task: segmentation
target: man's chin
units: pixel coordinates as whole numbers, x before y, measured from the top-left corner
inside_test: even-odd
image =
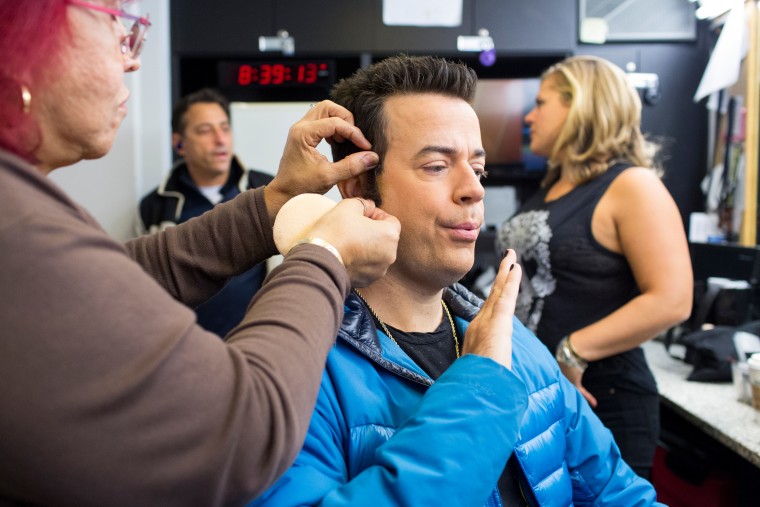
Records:
[[[444,287],[447,287],[462,280],[470,271],[472,269],[473,263],[470,263],[466,269],[462,268],[454,270],[452,270],[450,275],[448,283],[445,284]]]
[[[228,173],[230,169],[230,164],[218,164],[213,167],[213,171],[217,174],[219,175],[223,175]]]

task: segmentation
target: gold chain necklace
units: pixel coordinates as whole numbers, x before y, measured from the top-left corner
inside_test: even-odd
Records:
[[[386,335],[396,344],[400,346],[389,330],[385,323],[381,320],[376,312],[373,308],[359,292],[356,288],[353,292],[362,300],[376,320],[378,321]],[[456,357],[460,358],[460,351],[458,342],[458,338],[454,322],[451,314],[447,306],[443,300],[441,300],[442,306],[448,318],[451,328],[455,347]]]

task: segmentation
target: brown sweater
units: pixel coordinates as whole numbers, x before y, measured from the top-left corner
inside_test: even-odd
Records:
[[[275,252],[262,190],[249,191],[209,213],[163,233],[142,237],[123,245],[109,238],[92,217],[35,169],[9,153],[0,150],[0,505],[28,504],[66,506],[188,506],[241,505],[265,489],[292,463],[303,441],[313,409],[325,360],[341,322],[349,281],[345,270],[327,250],[313,245],[298,246],[273,273],[226,344],[196,325],[191,307],[212,296],[230,275],[242,272]]]

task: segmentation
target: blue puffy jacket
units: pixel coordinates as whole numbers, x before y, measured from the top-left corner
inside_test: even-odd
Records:
[[[293,465],[271,489],[250,505],[292,506],[311,505],[340,506],[502,506],[496,484],[510,454],[514,451],[523,473],[529,503],[544,506],[592,505],[639,506],[655,504],[655,492],[649,483],[635,475],[622,459],[609,431],[604,427],[575,388],[563,377],[548,350],[515,318],[513,337],[513,367],[511,371],[486,358],[470,355],[457,359],[435,383],[393,342],[375,327],[369,313],[354,294],[347,298],[345,315],[335,347],[329,354],[317,403],[303,449]],[[482,302],[459,285],[447,289],[444,298],[454,314],[460,337]]]

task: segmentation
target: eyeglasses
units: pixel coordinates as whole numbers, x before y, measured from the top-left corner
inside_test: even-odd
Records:
[[[134,59],[138,57],[141,51],[146,38],[147,31],[151,24],[147,14],[145,17],[133,15],[122,10],[114,9],[81,0],[68,0],[69,4],[102,12],[107,13],[122,20],[127,20],[132,22],[131,27],[124,26],[127,34],[121,41],[121,53]]]

